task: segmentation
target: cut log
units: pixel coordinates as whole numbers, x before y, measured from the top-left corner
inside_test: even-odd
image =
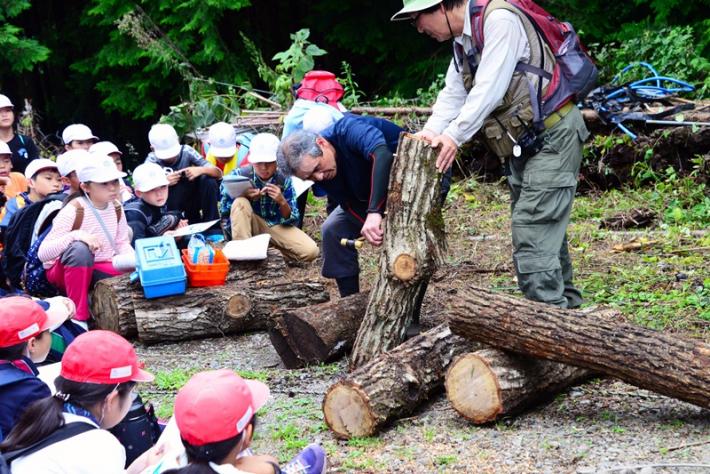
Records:
[[[340,357],[351,349],[355,336],[364,316],[369,296],[369,292],[361,292],[341,299],[312,306],[297,308],[284,308],[274,316],[283,322],[275,329],[280,330],[283,338],[296,358],[301,361],[300,366],[331,361]]]
[[[128,274],[97,281],[91,296],[91,311],[98,328],[113,331],[127,338],[133,338],[137,336],[137,331],[133,307],[133,299],[131,294],[135,285],[130,285]]]
[[[586,368],[616,377],[630,384],[698,405],[710,409],[710,345],[694,340],[639,327],[592,312],[564,310],[548,305],[505,295],[474,287],[469,287],[454,297],[449,316],[450,329],[456,334],[506,350]]]
[[[270,316],[278,307],[296,307],[320,303],[329,300],[328,292],[322,283],[306,281],[269,280],[247,281],[242,280],[238,282],[229,282],[224,286],[200,288],[189,288],[184,295],[149,300],[142,298],[134,298],[133,304],[139,339],[147,344],[226,335],[226,334],[268,329]]]
[[[430,278],[440,261],[445,244],[444,222],[441,215],[440,184],[441,178],[435,167],[437,153],[426,141],[408,134],[402,134],[390,174],[388,199],[386,209],[387,217],[384,222],[384,249],[380,255],[378,278],[371,291],[367,311],[358,332],[352,353],[351,368],[359,367],[374,357],[396,346],[404,340],[406,329],[411,322],[413,314],[420,310],[421,302]]]
[[[382,353],[329,388],[322,403],[325,421],[337,437],[346,438],[372,435],[389,420],[410,414],[436,390],[441,387],[446,369],[453,359],[458,355],[472,350],[476,344],[454,335],[444,323],[409,340],[389,352]]]
[[[282,317],[275,316],[271,318],[271,325],[269,329],[269,338],[274,348],[287,369],[295,369],[303,367],[305,364],[294,352],[289,343],[289,335],[285,324]]]
[[[582,382],[592,375],[592,371],[555,362],[527,357],[492,349],[483,349],[478,351],[460,356],[450,366],[446,374],[445,383],[447,397],[455,410],[465,418],[477,424],[489,423],[503,416],[515,414],[537,403],[548,399],[572,385]]]
[[[91,308],[92,314],[99,328],[114,331],[125,337],[135,337],[137,333],[133,299],[142,299],[140,284],[130,285],[128,275],[122,275],[99,281],[94,287],[91,297]],[[231,263],[225,287],[230,286],[236,294],[253,282],[264,280],[278,280],[283,278],[286,271],[286,265],[281,253],[273,249],[269,251],[267,259],[261,261],[241,262],[235,262]],[[162,298],[154,301],[167,301]],[[236,304],[238,298],[233,301],[232,305]],[[236,311],[233,306],[232,312]]]

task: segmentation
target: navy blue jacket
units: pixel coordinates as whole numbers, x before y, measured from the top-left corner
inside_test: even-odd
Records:
[[[9,361],[0,361],[0,440],[4,439],[15,425],[19,417],[28,406],[38,400],[51,396],[50,388],[37,377],[38,371],[35,365],[29,358],[23,357],[22,360],[33,373],[28,373],[16,367]]]
[[[336,175],[333,179],[319,182],[318,185],[347,212],[364,222],[368,212],[384,212],[392,160],[392,155],[396,150],[399,133],[403,130],[391,122],[374,117],[357,116],[349,114],[322,132],[321,136],[335,148],[336,158]],[[376,151],[384,149],[389,156],[376,159]]]

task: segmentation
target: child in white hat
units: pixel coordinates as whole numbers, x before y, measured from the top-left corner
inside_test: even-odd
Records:
[[[135,192],[137,197],[125,204],[125,211],[128,224],[132,230],[132,243],[135,247],[135,240],[163,235],[169,235],[176,229],[187,225],[187,221],[182,219],[180,211],[168,211],[166,205],[168,197],[168,180],[163,169],[155,163],[145,163],[137,166],[133,173]]]
[[[21,193],[8,201],[5,207],[5,213],[0,223],[0,227],[7,228],[12,218],[19,210],[28,205],[42,200],[51,194],[62,192],[62,186],[61,177],[56,163],[48,159],[41,158],[31,161],[25,170],[25,176],[29,184],[29,191]]]
[[[88,150],[94,143],[98,141],[98,137],[95,136],[89,127],[83,124],[71,124],[64,129],[62,133],[62,139],[66,150],[77,149],[83,149]]]
[[[89,152],[93,154],[106,155],[112,158],[118,170],[123,172],[122,152],[121,152],[116,145],[109,141],[101,141],[94,144],[89,148]],[[134,198],[133,190],[125,181],[122,177],[121,180],[121,200],[123,204]]]
[[[63,291],[76,304],[76,320],[83,321],[89,320],[88,293],[92,282],[122,273],[113,267],[112,260],[117,255],[129,257],[135,254],[130,244],[129,231],[121,204],[118,200],[120,191],[120,178],[125,177],[125,173],[119,171],[110,156],[96,156],[77,171],[81,194],[77,194],[65,205],[54,219],[51,230],[39,246],[38,257],[43,262],[48,282]]]
[[[169,183],[169,189],[167,205],[169,211],[183,211],[187,220],[191,223],[210,221],[219,219],[217,204],[219,197],[218,180],[222,178],[222,171],[217,167],[209,163],[203,158],[192,147],[180,144],[179,138],[174,128],[167,124],[155,124],[149,132],[149,139],[152,151],[146,158],[145,163],[155,163],[163,168]]]
[[[252,188],[245,191],[242,196],[232,197],[223,182],[220,207],[223,217],[229,216],[232,240],[246,239],[258,234],[271,234],[271,243],[283,253],[286,258],[301,262],[307,262],[316,259],[319,254],[318,246],[311,238],[295,225],[299,220],[297,197],[290,177],[286,177],[277,169],[276,154],[280,143],[278,137],[269,133],[260,133],[252,139],[250,150],[250,165],[233,171],[225,180],[234,175],[250,178]]]

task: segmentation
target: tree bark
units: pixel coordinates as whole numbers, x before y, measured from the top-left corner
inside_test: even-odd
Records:
[[[459,356],[450,366],[445,377],[447,397],[456,411],[465,418],[477,424],[481,424],[493,421],[500,417],[517,413],[539,402],[546,400],[570,386],[583,381],[592,375],[592,371],[559,363],[512,354],[495,349],[485,349]]]
[[[393,350],[379,355],[330,387],[325,395],[323,406],[325,421],[337,437],[346,438],[372,435],[389,420],[412,413],[418,405],[429,399],[430,395],[442,385],[445,370],[456,355],[472,350],[475,344],[452,334],[447,325],[443,324],[407,341]]]
[[[323,283],[301,281],[275,280],[246,281],[242,280],[222,286],[199,288],[188,288],[186,294],[152,300],[135,297],[133,303],[139,339],[148,344],[216,336],[223,336],[227,334],[268,329],[270,315],[279,307],[299,307],[328,301],[328,294]]]
[[[613,376],[631,384],[710,409],[710,344],[635,326],[592,312],[572,311],[496,293],[475,287],[469,287],[454,298],[449,317],[450,328],[456,334],[506,350],[586,368]]]
[[[364,316],[370,292],[362,292],[341,299],[307,307],[295,308],[284,308],[278,311],[273,317],[280,322],[271,330],[280,334],[280,339],[276,335],[276,345],[282,346],[284,343],[290,349],[283,354],[290,360],[284,362],[290,368],[300,367],[311,364],[331,361],[340,357],[351,349],[355,336]],[[277,352],[281,353],[278,347]]]
[[[355,341],[351,363],[352,368],[361,366],[377,355],[395,347],[404,340],[406,328],[411,322],[413,314],[420,309],[422,299],[430,278],[440,261],[445,244],[444,222],[441,214],[440,187],[441,176],[435,170],[437,152],[429,146],[428,142],[408,134],[402,134],[390,175],[388,199],[386,209],[387,217],[384,222],[384,248],[380,256],[378,278],[371,292],[367,311]]]
[[[126,338],[133,338],[137,336],[137,330],[134,313],[132,294],[139,285],[130,285],[129,276],[126,274],[98,281],[94,287],[91,297],[91,311],[98,328],[115,332]]]

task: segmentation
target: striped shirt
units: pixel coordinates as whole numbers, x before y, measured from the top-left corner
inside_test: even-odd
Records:
[[[38,252],[38,256],[46,268],[51,268],[73,241],[79,240],[80,231],[84,231],[97,237],[100,243],[100,249],[94,253],[95,262],[110,262],[116,253],[93,212],[88,208],[83,198],[77,198],[78,202],[84,207],[84,213],[80,230],[72,230],[76,213],[76,209],[73,202],[66,205],[53,220],[52,228],[40,245]],[[110,203],[103,209],[97,209],[98,214],[101,218],[108,232],[113,236],[116,247],[121,255],[133,253],[128,234],[128,226],[123,211],[118,222],[114,204]]]

